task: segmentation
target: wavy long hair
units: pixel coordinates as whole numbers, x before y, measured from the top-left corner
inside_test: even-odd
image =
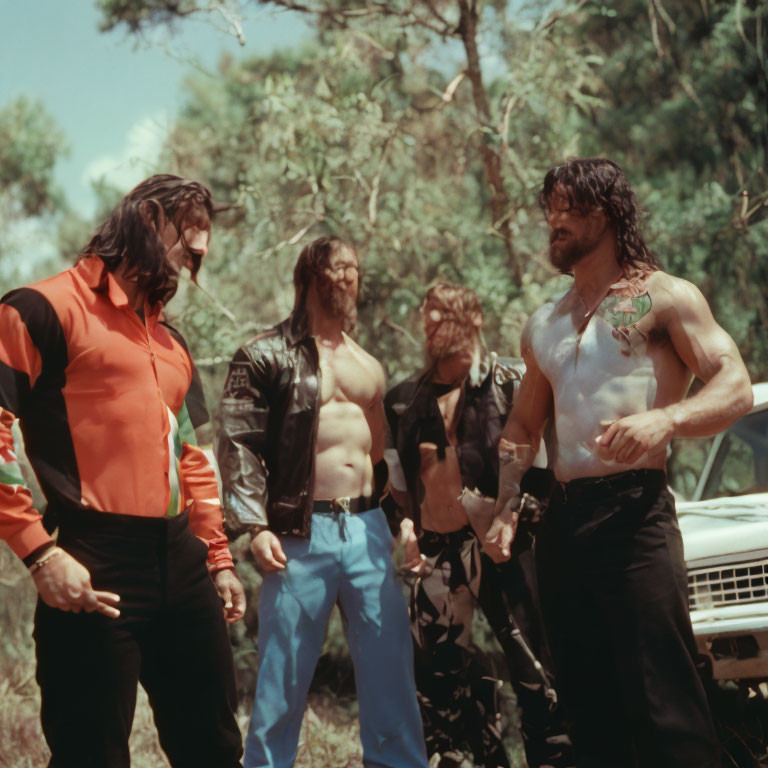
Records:
[[[539,197],[540,205],[545,211],[549,209],[552,197],[556,190],[566,194],[570,207],[584,213],[597,210],[603,210],[613,226],[618,242],[618,261],[625,271],[649,272],[660,269],[661,265],[657,257],[646,244],[639,225],[640,209],[634,192],[630,187],[622,170],[618,164],[605,158],[570,158],[563,164],[550,169],[546,175]]]
[[[184,227],[197,219],[201,226],[209,225],[215,211],[210,191],[201,183],[169,174],[157,174],[143,181],[122,198],[104,222],[99,226],[89,242],[81,251],[82,256],[100,256],[108,272],[122,271],[123,276],[135,280],[139,293],[145,294],[149,303],[166,302],[175,292],[178,276],[166,259],[166,248],[160,233],[167,219],[174,224],[182,241]],[[192,264],[191,276],[194,281],[202,261],[202,255],[190,252]],[[106,273],[101,282],[106,285]]]

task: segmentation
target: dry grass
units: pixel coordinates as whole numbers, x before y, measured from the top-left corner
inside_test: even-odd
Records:
[[[50,755],[41,732],[39,720],[39,693],[33,677],[34,660],[31,654],[26,663],[12,670],[4,670],[6,677],[0,684],[0,765],[4,768],[46,768]],[[296,763],[296,768],[362,768],[362,758],[356,714],[352,714],[348,701],[336,701],[325,695],[312,693],[303,723]],[[131,742],[132,768],[169,768],[169,764],[160,747],[146,695],[140,688]],[[246,730],[249,714],[242,711],[238,718],[243,734]]]

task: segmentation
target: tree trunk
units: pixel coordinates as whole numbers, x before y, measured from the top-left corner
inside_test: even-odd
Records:
[[[512,234],[509,222],[510,202],[504,186],[501,158],[499,154],[489,143],[489,134],[484,131],[481,146],[481,150],[487,183],[491,192],[491,204],[493,219],[493,228],[502,236],[508,256],[509,265],[519,285],[522,277],[522,266],[512,242]],[[460,11],[459,32],[467,55],[467,75],[471,83],[474,102],[479,121],[485,130],[496,132],[491,123],[490,108],[482,80],[482,75],[477,44],[477,26],[478,18],[476,0],[458,0]]]

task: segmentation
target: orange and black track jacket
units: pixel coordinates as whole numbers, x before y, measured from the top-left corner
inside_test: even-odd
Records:
[[[222,524],[221,508],[214,471],[196,442],[190,411],[199,424],[207,419],[194,366],[180,334],[160,320],[160,307],[144,307],[145,322],[130,306],[125,293],[97,256],[83,258],[76,266],[52,278],[11,292],[0,300],[0,536],[22,560],[51,541],[26,487],[14,452],[11,426],[18,417],[29,460],[51,509],[76,507],[146,517],[172,517],[188,509],[191,530],[209,546],[208,565],[211,572],[233,566]]]

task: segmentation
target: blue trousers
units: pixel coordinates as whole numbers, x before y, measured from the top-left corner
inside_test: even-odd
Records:
[[[333,606],[338,602],[354,667],[358,701],[363,760],[366,768],[427,768],[423,728],[416,698],[409,621],[404,597],[395,576],[391,555],[392,537],[380,507],[357,514],[314,513],[310,539],[288,536],[280,538],[288,561],[285,570],[265,575],[260,596],[258,641],[260,657],[255,702],[246,742],[245,768],[290,768],[294,763],[308,691],[322,647]]]

